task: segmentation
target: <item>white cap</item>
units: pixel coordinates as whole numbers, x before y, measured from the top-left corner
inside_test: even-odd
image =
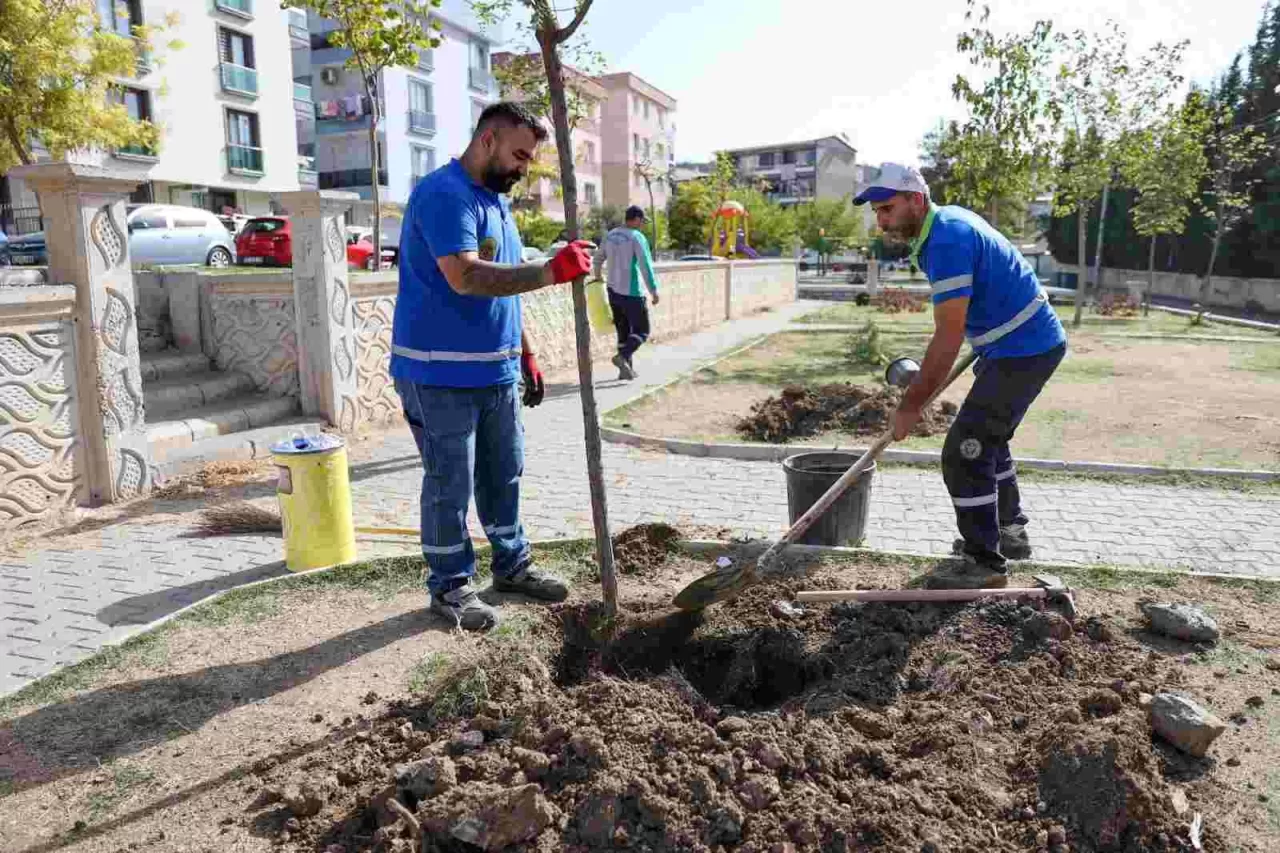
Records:
[[[928,186],[919,170],[915,167],[886,162],[881,165],[878,176],[852,200],[854,205],[861,205],[871,201],[885,201],[900,192],[912,192],[921,193],[927,200],[930,195]]]

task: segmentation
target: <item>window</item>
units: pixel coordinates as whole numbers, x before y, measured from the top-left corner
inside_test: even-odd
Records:
[[[633,150],[636,156],[638,156],[641,150],[640,138],[639,138],[638,134],[633,134]]]
[[[421,81],[411,80],[409,84],[409,95],[410,109],[417,112],[426,113],[433,113],[432,92],[430,85]]]
[[[485,42],[473,41],[471,44],[471,67],[480,70],[489,71],[489,47]]]
[[[161,211],[154,211],[148,212],[144,211],[136,215],[129,223],[129,230],[162,230],[167,229],[168,225],[167,216]]]
[[[783,164],[788,165],[795,164],[796,160],[796,152],[792,150],[783,152],[782,159]]]
[[[112,90],[109,95],[111,101],[125,106],[130,117],[136,121],[150,121],[152,116],[150,105],[150,91],[125,87],[121,87]]]
[[[208,225],[208,221],[203,217],[185,212],[180,214],[175,214],[173,224],[175,228],[184,229],[193,229],[204,230]]]
[[[763,153],[758,155],[758,168],[770,168],[774,167],[775,157],[773,153]]]
[[[645,139],[643,142],[643,146],[644,158],[649,159],[651,154],[650,143],[650,139]]]
[[[596,186],[591,183],[584,183],[584,195],[586,204],[593,207],[597,205],[597,195]]]
[[[646,120],[650,118],[650,102],[646,100],[643,103],[643,115]]]
[[[256,68],[254,57],[252,36],[223,27],[219,27],[219,42],[220,58],[222,62],[248,68]]]
[[[665,129],[666,112],[663,108],[659,107],[657,110],[657,116],[659,127]]]
[[[584,162],[589,165],[596,163],[596,148],[593,142],[588,141],[584,143]]]
[[[664,150],[663,145],[660,143],[655,145],[655,158],[660,165],[664,160]]]
[[[413,146],[411,149],[412,169],[414,183],[434,171],[436,167],[434,149],[425,147]]]
[[[228,109],[226,113],[228,169],[235,172],[246,172],[261,173],[263,169],[263,159],[260,144],[258,117],[256,113],[250,113]]]
[[[139,0],[128,0],[124,3],[119,0],[96,0],[96,9],[100,27],[105,30],[111,31],[123,36],[131,36],[134,28],[142,25],[142,18]]]

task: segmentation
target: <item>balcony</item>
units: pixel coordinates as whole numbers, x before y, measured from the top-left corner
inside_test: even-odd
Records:
[[[368,187],[372,187],[371,180],[372,170],[367,168],[319,172],[319,189],[338,189]],[[379,183],[382,187],[388,185],[386,169],[382,169],[378,171]]]
[[[288,24],[289,35],[292,41],[296,42],[295,47],[310,47],[310,36],[308,20],[306,13],[297,9],[289,9]]]
[[[436,131],[436,117],[434,113],[413,110],[409,110],[407,114],[408,121],[407,125],[410,132],[428,135],[434,135]]]
[[[214,0],[214,5],[217,10],[239,17],[247,19],[253,19],[253,4],[252,0]]]
[[[417,67],[421,70],[426,71],[430,71],[434,69],[434,51],[431,49],[422,49],[418,51],[418,60]]]
[[[122,146],[114,150],[113,154],[117,159],[126,160],[150,162],[154,162],[158,159],[156,151],[151,148],[136,144],[130,145]]]
[[[228,171],[234,174],[260,176],[264,174],[263,163],[263,150],[258,147],[228,144],[227,149],[227,163]]]
[[[147,51],[142,40],[135,36],[131,36],[135,44],[136,61],[135,66],[137,77],[145,76],[153,70],[153,66],[150,55]]]
[[[313,102],[312,88],[310,85],[294,81],[293,87],[293,96],[295,101],[301,102],[306,104],[314,111],[312,106]]]
[[[224,62],[220,66],[221,85],[224,92],[255,98],[258,96],[258,73],[255,69]]]
[[[486,69],[474,67],[469,67],[469,84],[472,89],[486,93],[490,92],[493,86],[494,79],[492,74]]]
[[[315,170],[305,168],[300,166],[298,169],[298,181],[300,189],[319,189],[319,174]]]

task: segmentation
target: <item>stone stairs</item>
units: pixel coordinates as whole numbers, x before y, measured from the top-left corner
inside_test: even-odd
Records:
[[[256,390],[252,378],[242,372],[217,370],[203,353],[180,353],[173,349],[140,354],[149,448],[163,478],[196,469],[209,462],[262,458],[269,453],[269,445],[289,436],[294,431],[318,433],[325,423],[317,418],[303,418],[296,397],[275,397]]]

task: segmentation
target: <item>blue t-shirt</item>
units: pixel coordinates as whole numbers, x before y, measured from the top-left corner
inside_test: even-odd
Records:
[[[913,246],[913,260],[931,282],[933,305],[964,296],[970,299],[966,316],[966,334],[977,353],[984,358],[1007,358],[1039,355],[1064,343],[1067,337],[1054,309],[1050,306],[1032,267],[1011,242],[975,213],[957,206],[931,206],[920,236]]]
[[[450,287],[435,259],[468,251],[477,252],[481,259],[505,264],[522,263],[522,242],[507,202],[500,196],[474,182],[456,158],[423,178],[411,194],[402,224],[399,263],[399,287],[394,319],[391,376],[427,385],[453,387],[484,387],[514,383],[518,379],[522,328],[519,296],[489,297],[459,294]]]

